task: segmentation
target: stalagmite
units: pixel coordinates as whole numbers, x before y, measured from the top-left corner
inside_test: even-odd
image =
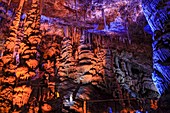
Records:
[[[22,87],[30,82],[31,81],[26,82],[27,80],[32,78],[36,76],[36,71],[38,66],[38,62],[37,55],[38,50],[37,49],[39,43],[40,45],[41,37],[41,36],[39,32],[40,24],[39,0],[32,0],[31,10],[27,14],[26,20],[24,24],[24,36],[23,40],[22,40],[20,45],[24,45],[24,47],[22,48],[20,48],[20,56],[21,62],[17,68],[16,74],[17,76],[17,80],[21,82],[17,83],[15,88],[14,89],[14,90],[18,88],[19,88],[21,84],[21,88]],[[29,94],[26,98],[24,95],[21,95],[22,96],[18,98],[23,98],[23,96],[27,100],[23,100],[26,102],[22,102],[22,100],[20,104],[14,102],[14,109],[16,105],[17,106],[21,109],[24,105],[26,103],[28,103],[29,98]],[[19,69],[23,69],[24,68],[26,69],[23,75],[21,74],[23,73],[19,73]],[[29,91],[31,94],[32,90],[32,89],[30,89]],[[26,58],[23,56],[27,55],[28,57]],[[24,89],[30,88],[28,87],[24,87]],[[18,93],[17,90],[14,92],[17,93]],[[14,97],[17,97],[17,95],[14,95]],[[28,40],[28,43],[24,43],[27,42]],[[27,91],[26,91],[27,93],[29,92]],[[15,108],[14,110],[16,110]]]
[[[6,84],[7,82],[13,86],[15,82],[15,70],[16,66],[12,65],[15,64],[13,56],[13,52],[15,52],[15,46],[17,38],[17,31],[19,27],[19,25],[21,14],[22,9],[24,2],[24,0],[20,0],[19,6],[18,6],[16,15],[14,19],[12,24],[9,29],[10,29],[10,34],[5,41],[4,45],[5,51],[2,53],[4,53],[2,57],[3,65],[2,70],[0,70],[1,71],[3,71],[3,76],[4,80],[6,78],[11,78],[7,80],[10,80],[8,81],[2,81],[2,84]],[[9,102],[9,104],[8,104],[3,107],[9,108],[9,110],[12,105],[12,98],[6,98],[8,97],[6,96],[2,93],[2,95],[0,96],[4,97],[0,99],[3,101],[0,102],[7,103],[3,100],[5,99],[7,99]],[[8,87],[4,88],[2,86],[2,92],[6,90],[9,88],[10,89],[9,91],[10,93],[8,94],[12,96],[10,97],[12,97],[13,92],[13,88],[12,87]]]

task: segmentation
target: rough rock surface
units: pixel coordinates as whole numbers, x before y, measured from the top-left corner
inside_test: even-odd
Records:
[[[153,32],[154,32],[153,37],[153,41],[152,45],[153,49],[153,64],[154,72],[152,73],[152,77],[155,84],[157,88],[159,93],[161,96],[159,100],[158,111],[159,112],[163,112],[167,113],[170,112],[170,110],[168,104],[170,100],[169,98],[170,92],[169,94],[170,80],[170,44],[169,46],[170,40],[170,16],[169,8],[170,4],[169,0],[161,1],[163,0],[150,0],[152,1],[143,0],[143,7],[144,13],[149,24]]]

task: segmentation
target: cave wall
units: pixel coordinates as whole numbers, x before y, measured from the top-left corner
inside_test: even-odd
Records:
[[[153,33],[153,41],[152,45],[153,51],[153,69],[152,78],[157,88],[159,93],[161,96],[159,100],[159,112],[169,112],[168,104],[170,103],[169,98],[169,86],[170,80],[169,82],[170,72],[170,48],[169,44],[170,34],[169,36],[170,28],[170,18],[169,7],[170,3],[169,0],[155,0],[147,1],[149,0],[144,0],[142,1],[143,9],[144,13],[149,25],[150,25],[151,28]]]
[[[154,70],[153,74],[153,78],[158,89],[160,94],[163,94],[165,90],[168,90],[169,78],[169,33],[169,14],[168,9],[169,1],[165,1],[158,0],[154,1],[143,1],[143,7],[144,13],[152,30],[153,34],[153,45],[152,43],[153,51],[153,66]]]

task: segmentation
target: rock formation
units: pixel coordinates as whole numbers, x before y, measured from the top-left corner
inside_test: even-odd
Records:
[[[159,100],[159,112],[166,112],[168,113],[170,111],[168,106],[167,103],[170,103],[169,97],[170,93],[169,95],[170,71],[170,66],[169,62],[170,54],[170,49],[169,40],[170,36],[169,34],[170,30],[169,26],[170,22],[169,13],[169,4],[170,4],[168,0],[162,1],[161,0],[151,1],[143,0],[143,7],[144,13],[149,24],[152,30],[153,34],[153,41],[152,45],[153,51],[153,64],[154,72],[152,73],[152,77],[155,84],[157,88],[159,93],[161,96]]]

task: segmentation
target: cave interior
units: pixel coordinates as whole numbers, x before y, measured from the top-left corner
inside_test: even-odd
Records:
[[[170,23],[170,0],[0,0],[0,113],[170,113]]]

